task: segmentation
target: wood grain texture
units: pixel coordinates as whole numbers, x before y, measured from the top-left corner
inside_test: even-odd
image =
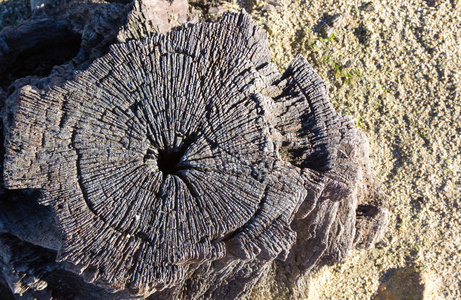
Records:
[[[355,128],[351,119],[337,114],[328,100],[328,88],[303,56],[297,56],[282,75],[273,67],[265,35],[245,12],[237,14],[226,13],[218,23],[187,24],[170,32],[111,46],[109,53],[97,59],[85,70],[63,84],[44,89],[27,85],[9,97],[2,112],[5,130],[4,185],[6,189],[35,189],[41,191],[36,205],[44,208],[43,217],[27,217],[27,208],[23,214],[0,215],[1,243],[17,240],[45,250],[43,265],[56,265],[72,279],[77,274],[91,288],[118,292],[120,299],[136,295],[153,299],[241,298],[249,293],[256,282],[276,262],[282,280],[294,280],[322,264],[340,262],[354,246],[370,247],[384,233],[388,217],[385,199],[375,184],[368,162],[367,138]],[[27,234],[33,228],[46,232],[38,218],[55,229],[48,237],[34,238]],[[26,267],[24,273],[46,282],[47,272],[38,273]],[[46,284],[25,286],[21,291],[47,289]],[[19,274],[5,276],[12,283]],[[3,263],[13,269],[13,264],[4,258]],[[18,231],[22,222],[32,223]]]

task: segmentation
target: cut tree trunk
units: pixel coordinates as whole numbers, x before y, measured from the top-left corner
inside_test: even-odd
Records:
[[[49,298],[91,297],[102,299],[128,299],[138,297],[153,299],[236,299],[248,295],[258,280],[272,268],[276,269],[280,282],[293,282],[319,266],[341,262],[354,247],[371,247],[384,233],[388,218],[386,199],[375,183],[369,164],[367,138],[355,127],[351,118],[338,115],[328,100],[327,87],[303,56],[297,56],[281,75],[272,64],[265,33],[243,12],[238,14],[226,13],[218,23],[187,24],[164,34],[149,34],[147,38],[113,45],[108,53],[60,84],[28,85],[15,89],[5,102],[2,115],[4,129],[3,192],[0,202],[0,261],[3,279],[14,292],[30,297]],[[131,31],[123,27],[124,37]],[[136,10],[149,6],[135,5]],[[128,17],[127,26],[135,21]]]

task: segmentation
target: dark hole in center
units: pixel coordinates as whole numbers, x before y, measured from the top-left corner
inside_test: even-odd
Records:
[[[163,172],[164,178],[169,174],[172,175],[176,174],[180,170],[182,169],[180,162],[186,151],[195,140],[196,136],[197,135],[193,134],[184,140],[182,145],[177,149],[173,149],[159,150],[158,161],[158,167],[161,172]]]

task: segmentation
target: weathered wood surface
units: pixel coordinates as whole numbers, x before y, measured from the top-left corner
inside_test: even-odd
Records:
[[[134,39],[138,40],[147,37],[160,33],[165,34],[172,30],[171,29],[187,22],[196,21],[194,16],[190,14],[187,0],[139,0],[133,2],[133,7],[127,18],[126,24],[119,32],[116,39],[120,42],[125,42]]]
[[[282,75],[273,67],[265,35],[245,13],[227,14],[217,23],[188,24],[167,33],[112,46],[108,54],[97,59],[86,69],[64,83],[43,88],[27,85],[10,95],[3,110],[5,145],[3,171],[5,191],[1,199],[0,236],[3,278],[15,292],[37,297],[93,294],[97,298],[129,298],[137,296],[158,299],[240,298],[248,294],[259,278],[275,264],[279,280],[285,284],[309,273],[314,267],[341,262],[354,247],[369,247],[381,237],[387,225],[388,213],[385,199],[374,182],[369,165],[367,139],[354,125],[351,118],[338,115],[329,102],[326,85],[303,57],[297,56]],[[61,284],[56,283],[56,274],[61,274]]]
[[[62,64],[76,55],[80,46],[81,36],[69,29],[68,23],[62,21],[58,21],[51,18],[42,18],[37,20],[29,20],[14,28],[6,28],[0,35],[0,81],[2,84],[1,88],[6,88],[10,82],[22,77],[29,75],[49,75],[45,72],[51,70],[52,66]]]

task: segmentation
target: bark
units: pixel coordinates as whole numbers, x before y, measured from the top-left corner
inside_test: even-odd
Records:
[[[293,282],[321,265],[341,262],[354,247],[369,247],[381,237],[387,225],[388,214],[386,200],[375,183],[368,161],[367,139],[354,125],[351,118],[337,115],[328,99],[327,86],[302,56],[297,56],[282,75],[272,64],[265,34],[245,12],[237,14],[226,13],[219,22],[185,25],[165,34],[146,34],[147,38],[110,46],[109,52],[94,61],[84,70],[57,84],[48,77],[46,85],[26,85],[11,92],[2,111],[5,140],[3,171],[4,196],[0,201],[0,237],[3,278],[14,292],[35,297],[63,297],[91,295],[99,299],[140,297],[154,299],[241,298],[249,294],[259,278],[275,265],[281,279]],[[138,3],[132,9],[138,13],[143,6]],[[127,26],[133,24],[129,16]]]

